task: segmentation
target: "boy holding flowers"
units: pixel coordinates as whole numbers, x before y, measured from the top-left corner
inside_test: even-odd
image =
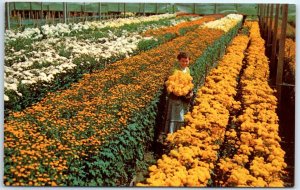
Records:
[[[180,52],[177,57],[179,64],[175,65],[172,74],[165,83],[168,94],[165,123],[164,132],[167,133],[172,133],[179,129],[183,125],[184,121],[184,115],[188,112],[189,103],[193,95],[192,91],[194,86],[192,82],[193,78],[190,75],[190,71],[188,67],[189,65],[189,58],[188,54],[184,52]]]

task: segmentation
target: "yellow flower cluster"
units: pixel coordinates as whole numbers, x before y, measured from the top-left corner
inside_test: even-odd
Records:
[[[227,52],[219,63],[218,67],[212,70],[206,81],[205,86],[198,90],[193,111],[184,116],[188,125],[172,134],[168,134],[167,141],[169,146],[173,148],[168,155],[164,155],[157,163],[149,168],[150,175],[145,184],[139,183],[138,186],[198,186],[196,187],[206,186],[211,178],[210,173],[213,168],[214,170],[214,165],[217,160],[217,154],[221,143],[224,139],[226,129],[229,119],[229,110],[240,109],[240,103],[234,100],[237,84],[236,79],[242,67],[244,56],[243,52],[247,47],[249,39],[247,36],[239,35],[233,39],[231,45],[227,48]]]
[[[250,35],[251,45],[249,46],[246,59],[247,63],[247,67],[244,71],[241,81],[242,89],[242,103],[244,108],[243,113],[237,119],[238,123],[241,123],[240,130],[240,138],[238,143],[237,141],[238,148],[237,152],[232,159],[227,158],[221,159],[218,164],[224,176],[228,178],[223,185],[225,186],[270,187],[283,187],[282,175],[285,173],[283,169],[287,166],[284,160],[284,156],[285,152],[280,148],[280,138],[278,135],[278,118],[276,112],[276,107],[277,101],[273,90],[269,87],[267,79],[269,75],[268,60],[264,53],[264,40],[260,37],[259,27],[257,22],[248,22],[246,23],[250,28]],[[246,164],[250,166],[248,170],[244,167]],[[249,161],[249,155],[254,158]]]
[[[172,93],[177,96],[184,96],[186,95],[192,90],[194,86],[192,82],[193,79],[189,73],[185,73],[179,70],[176,70],[173,75],[169,76],[168,80],[165,82],[167,89],[168,93]]]

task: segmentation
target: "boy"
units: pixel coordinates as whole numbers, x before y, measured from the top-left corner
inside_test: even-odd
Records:
[[[164,131],[167,135],[167,133],[172,133],[178,130],[183,125],[184,121],[184,116],[187,112],[188,111],[189,103],[193,95],[193,94],[192,90],[191,92],[186,95],[187,96],[180,97],[176,96],[173,94],[168,94],[166,112],[165,124]],[[175,65],[175,68],[173,69],[173,73],[177,70],[190,74],[190,71],[188,67],[189,65],[189,58],[188,54],[184,52],[180,52],[177,57],[178,61],[179,64]]]

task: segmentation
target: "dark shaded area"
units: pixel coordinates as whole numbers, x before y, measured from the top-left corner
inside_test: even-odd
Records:
[[[287,164],[287,176],[284,177],[285,185],[287,187],[293,187],[294,185],[294,178],[295,168],[294,170],[295,162],[295,100],[292,98],[296,96],[295,95],[294,87],[290,86],[283,86],[282,89],[282,101],[280,107],[278,107],[279,125],[279,136],[280,136],[282,140],[281,145],[282,149],[286,152],[285,157],[285,161]]]

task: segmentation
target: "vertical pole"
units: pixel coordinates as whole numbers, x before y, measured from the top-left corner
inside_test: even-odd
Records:
[[[125,15],[126,11],[126,3],[124,3],[124,18],[126,18],[126,13]]]
[[[84,1],[84,21],[87,21],[86,10],[86,3]]]
[[[99,18],[101,21],[101,2],[99,2],[98,6]]]
[[[196,10],[195,12],[196,8],[196,3],[193,3],[193,14],[195,14]]]
[[[40,20],[40,24],[42,27],[43,23],[43,17],[44,19],[43,14],[43,2],[41,2],[41,7]]]
[[[175,12],[175,2],[173,5],[173,15]]]
[[[32,17],[31,12],[32,14],[32,2],[29,3],[30,7],[29,16],[29,21]]]
[[[63,2],[63,9],[64,19],[64,23],[67,23],[67,3],[65,2]]]
[[[158,3],[156,3],[156,7],[154,8],[156,8],[155,13],[158,14]]]
[[[264,32],[265,22],[265,4],[263,4],[262,7],[262,24],[261,31],[262,29],[261,34],[265,33]]]
[[[6,1],[6,25],[8,30],[10,30],[10,7],[8,6],[10,6],[8,1],[7,3]]]
[[[259,23],[261,29],[262,23],[262,6],[263,5],[259,4]]]
[[[145,16],[145,9],[146,3],[144,3],[143,6],[143,16]]]
[[[139,3],[139,16],[141,13],[141,3]]]
[[[270,18],[269,21],[269,27],[268,34],[267,45],[268,47],[272,44],[270,44],[271,42],[271,38],[273,26],[273,16],[274,4],[271,4],[271,9],[269,17]]]
[[[277,34],[278,26],[279,10],[279,6],[281,5],[277,4],[276,5],[276,9],[274,22],[273,35],[272,44],[271,61],[271,72],[273,72],[272,74],[272,78],[274,77],[276,72],[275,68],[276,64],[275,62],[277,51]]]
[[[214,7],[214,14],[218,13],[217,12],[217,4],[215,2]]]
[[[238,5],[239,4],[235,3],[235,8],[238,13]]]
[[[289,5],[285,4],[281,6],[283,7],[282,17],[281,32],[279,44],[279,53],[278,58],[277,73],[276,80],[277,96],[279,108],[280,110],[281,96],[281,89],[282,81],[283,69],[285,44],[286,33],[287,25],[288,7],[288,6]]]
[[[269,11],[270,7],[269,9],[270,5],[271,4],[267,4],[267,8],[266,19],[266,24],[264,34],[264,38],[267,39],[267,37],[269,26]]]

